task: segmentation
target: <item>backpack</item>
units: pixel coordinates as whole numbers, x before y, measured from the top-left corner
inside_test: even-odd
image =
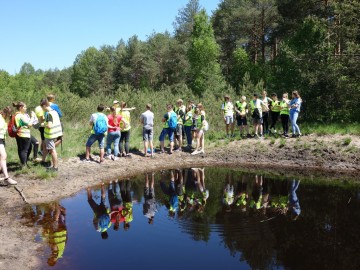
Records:
[[[16,137],[18,130],[17,126],[16,128],[15,120],[16,114],[12,115],[10,120],[8,124],[8,133],[9,137],[13,137],[12,138]]]
[[[168,120],[168,127],[171,129],[176,129],[177,125],[177,116],[175,112],[171,112]]]
[[[96,135],[102,135],[107,132],[108,128],[107,122],[105,116],[101,114],[97,114],[97,117],[93,127],[93,129]]]

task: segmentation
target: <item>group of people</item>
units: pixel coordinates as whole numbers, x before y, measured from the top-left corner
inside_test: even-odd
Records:
[[[289,137],[289,119],[292,127],[292,136],[293,138],[301,136],[300,128],[297,124],[298,116],[300,112],[302,101],[298,91],[293,91],[291,101],[288,97],[288,93],[283,93],[281,101],[279,100],[276,93],[271,94],[271,98],[267,96],[267,92],[264,90],[260,98],[258,94],[254,94],[252,100],[249,102],[246,101],[246,96],[242,96],[240,101],[232,102],[230,96],[226,95],[224,97],[224,102],[221,108],[223,112],[224,120],[226,127],[226,137],[235,137],[234,131],[235,123],[235,119],[240,132],[240,136],[252,137],[249,130],[248,122],[249,114],[251,117],[254,129],[254,134],[256,138],[262,138],[264,134],[277,134],[276,125],[280,117],[283,131],[282,134],[285,137]]]
[[[55,102],[55,96],[51,93],[45,98],[41,99],[40,103],[30,115],[27,112],[27,105],[23,102],[13,102],[14,111],[10,106],[5,107],[0,113],[0,159],[1,169],[4,175],[4,182],[11,185],[18,184],[15,180],[9,177],[6,161],[7,156],[5,148],[5,139],[7,132],[10,137],[14,137],[16,140],[21,167],[27,167],[31,152],[33,152],[33,161],[40,162],[45,165],[47,155],[50,154],[52,158],[52,166],[46,168],[49,171],[58,171],[58,161],[56,147],[62,143],[63,127],[61,121],[62,113],[59,107]],[[38,129],[41,139],[41,143],[32,135],[31,127]],[[38,151],[40,146],[42,158],[38,158]]]

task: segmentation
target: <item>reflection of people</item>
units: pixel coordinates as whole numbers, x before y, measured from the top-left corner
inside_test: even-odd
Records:
[[[149,184],[149,175],[147,172],[145,176],[146,180],[144,190],[144,197],[143,212],[144,216],[148,218],[148,223],[152,225],[154,221],[154,217],[157,211],[156,206],[155,196],[154,183],[154,173],[151,173],[151,181]]]
[[[247,183],[246,178],[245,180],[243,175],[242,178],[237,184],[235,199],[235,205],[238,207],[240,207],[241,211],[246,211],[247,202],[249,195],[248,197],[247,187]]]
[[[171,177],[169,186],[166,186],[165,181],[164,183],[163,178],[160,182],[160,186],[162,190],[164,193],[165,194],[169,196],[168,206],[169,210],[169,216],[175,216],[176,210],[177,212],[179,202],[178,195],[176,191],[174,174],[174,170],[170,170]]]
[[[100,204],[98,204],[93,200],[90,188],[87,189],[88,202],[94,213],[93,223],[96,230],[102,233],[101,234],[102,239],[107,239],[108,237],[107,229],[110,228],[111,224],[110,219],[110,214],[109,216],[110,209],[106,207],[105,202],[106,197],[104,183],[102,183],[101,188],[101,200]]]
[[[204,168],[191,168],[194,177],[195,183],[194,183],[196,187],[195,194],[193,194],[193,203],[195,207],[195,209],[199,212],[203,212],[208,198],[209,196],[209,191],[206,189],[205,184],[205,177]]]
[[[116,181],[115,179],[115,183],[110,182],[108,192],[108,198],[110,206],[111,211],[110,216],[111,223],[115,224],[114,225],[114,229],[116,232],[119,228],[119,224],[124,221],[124,219],[121,214],[121,212],[123,208],[123,203],[120,191],[120,186],[117,179]]]
[[[290,212],[291,210],[292,217],[295,221],[297,219],[301,212],[300,204],[296,192],[299,186],[300,182],[300,180],[297,180],[293,179],[290,183],[289,189],[289,193],[288,200],[289,198],[288,205]]]
[[[130,228],[130,224],[133,220],[133,206],[131,192],[131,183],[128,179],[120,182],[121,194],[122,200],[123,198],[123,203],[124,205],[122,210],[121,213],[124,219],[124,230],[128,230]]]
[[[45,211],[42,222],[43,226],[43,236],[47,241],[51,249],[51,254],[48,259],[48,265],[53,266],[57,263],[58,259],[62,258],[65,250],[67,240],[66,215],[66,209],[57,202],[53,204]]]
[[[253,208],[257,210],[261,208],[262,199],[262,195],[263,187],[262,188],[263,181],[263,177],[261,176],[255,175],[255,180],[252,192],[252,197],[250,201],[250,208]]]
[[[231,180],[230,174],[228,172],[226,179],[227,177],[227,182],[225,185],[223,192],[223,203],[227,212],[230,212],[231,210],[231,206],[234,202],[234,187]]]

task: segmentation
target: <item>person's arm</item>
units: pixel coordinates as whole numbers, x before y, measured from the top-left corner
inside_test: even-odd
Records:
[[[45,127],[47,128],[51,128],[51,127],[53,123],[53,119],[51,114],[49,113],[48,112],[46,119],[46,123]]]

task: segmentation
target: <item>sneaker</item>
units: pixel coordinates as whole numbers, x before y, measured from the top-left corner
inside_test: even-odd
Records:
[[[37,163],[42,161],[42,159],[40,158],[35,158],[34,157],[33,162]]]
[[[196,150],[192,152],[191,155],[195,155],[199,153],[199,152],[200,151]]]
[[[128,154],[124,157],[128,158],[132,158],[132,155],[130,154]]]
[[[113,157],[113,161],[117,161],[118,159],[118,157]]]
[[[111,154],[109,155],[107,155],[103,158],[108,159],[112,159],[113,157]]]
[[[92,162],[91,161],[91,160],[86,158],[82,160],[85,162],[88,163]]]
[[[298,137],[294,134],[292,134],[291,138],[295,138]]]
[[[251,138],[253,137],[249,134],[247,134],[247,138]]]
[[[13,180],[13,179],[9,177],[5,179],[4,178],[5,183],[9,184],[10,185],[16,185],[17,183],[17,181]]]
[[[201,150],[198,151],[198,154],[205,154],[205,151],[201,149]]]
[[[180,148],[175,149],[177,150],[173,150],[176,152],[182,152],[182,149]]]
[[[57,172],[58,170],[58,168],[52,167],[47,167],[46,170],[50,172]]]

